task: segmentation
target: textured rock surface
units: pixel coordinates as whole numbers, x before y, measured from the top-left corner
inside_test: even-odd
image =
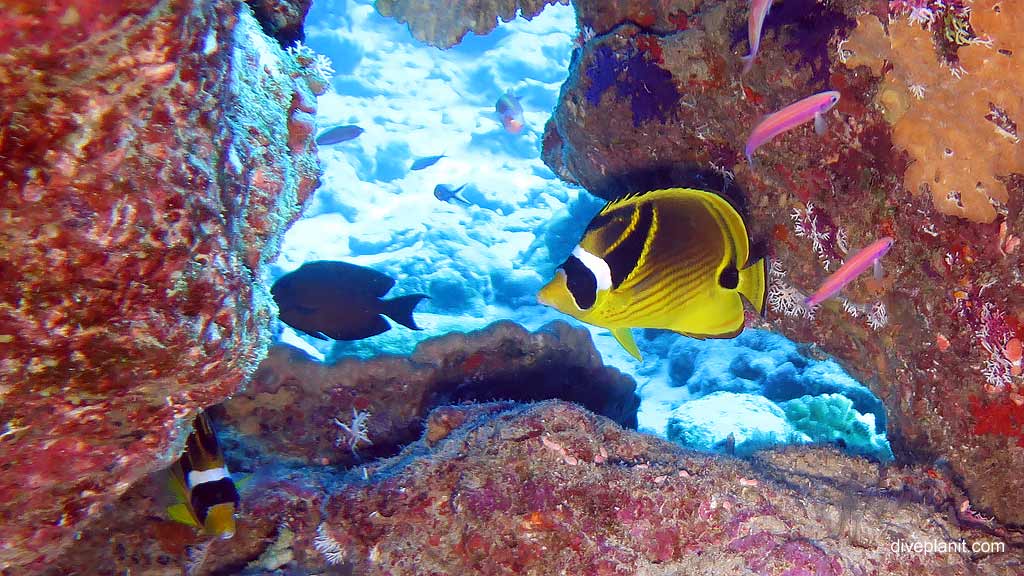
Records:
[[[429,416],[426,436],[395,457],[357,468],[340,478],[336,466],[313,467],[275,476],[274,468],[266,468],[242,493],[242,515],[235,539],[204,544],[179,526],[154,518],[160,513],[151,491],[157,480],[132,488],[115,510],[105,514],[49,573],[63,574],[84,565],[95,566],[97,574],[179,574],[186,565],[195,574],[232,574],[249,565],[252,574],[283,567],[290,574],[327,573],[368,575],[471,574],[785,574],[789,575],[888,574],[1016,574],[1021,570],[1021,537],[973,517],[945,470],[933,468],[880,468],[829,449],[797,449],[763,454],[751,462],[693,454],[660,439],[622,429],[608,420],[562,401],[525,406],[503,403],[441,408]],[[1006,543],[1003,553],[893,553],[892,545],[931,542],[961,542],[969,549],[973,543]]]
[[[766,454],[752,463],[687,454],[656,438],[627,431],[570,404],[550,402],[468,420],[431,449],[415,444],[401,457],[367,467],[368,480],[329,496],[318,544],[326,559],[369,574],[639,574],[705,573],[710,574],[895,574],[978,573],[1007,574],[1020,567],[1020,551],[970,558],[968,554],[901,555],[892,553],[890,543],[929,540],[1002,540],[996,536],[959,525],[914,499],[939,501],[941,510],[956,503],[947,480],[933,470],[935,477],[915,480],[824,449]]]
[[[245,391],[226,403],[225,424],[242,436],[259,437],[260,442],[248,442],[250,466],[264,457],[349,465],[367,458],[393,455],[403,445],[415,440],[423,432],[423,420],[429,411],[442,404],[506,399],[524,401],[557,398],[575,401],[635,429],[639,398],[634,394],[635,382],[614,368],[604,367],[587,331],[558,321],[532,333],[513,323],[503,321],[469,334],[454,333],[421,342],[409,357],[387,356],[369,360],[344,360],[332,366],[316,362],[297,349],[283,344],[272,348]],[[350,444],[352,437],[334,422],[351,426],[355,413],[365,413],[368,440]]]
[[[17,574],[39,567],[106,505],[151,470],[168,465],[184,438],[182,431],[196,411],[233,393],[266,351],[270,299],[254,281],[276,250],[281,234],[318,181],[318,165],[313,144],[289,151],[289,112],[315,109],[315,99],[293,63],[285,61],[238,2],[183,1],[153,2],[46,3],[13,1],[4,3],[5,34],[0,39],[0,98],[4,103],[0,125],[0,274],[5,279],[0,296],[0,421],[4,426],[0,451],[0,522],[4,527],[0,566],[19,566]]]
[[[459,43],[468,31],[480,35],[487,34],[497,26],[498,18],[507,23],[519,15],[529,20],[538,14],[549,4],[567,4],[569,0],[491,0],[484,2],[473,0],[446,0],[442,2],[435,0],[376,0],[375,6],[379,13],[407,24],[412,35],[419,40],[439,48],[448,48]]]
[[[1020,76],[1004,71],[1020,68],[1024,52],[1006,48],[1019,39],[1007,32],[988,49],[967,30],[959,62],[956,44],[920,45],[942,59],[912,51],[894,54],[903,30],[872,52],[863,47],[858,55],[876,67],[854,66],[850,44],[839,46],[859,22],[887,16],[884,3],[788,1],[775,6],[769,15],[759,57],[751,72],[740,79],[740,56],[746,53],[746,3],[731,0],[698,5],[683,1],[643,8],[632,3],[578,2],[579,21],[598,33],[579,50],[544,141],[544,159],[558,175],[603,196],[685,182],[723,190],[746,213],[751,236],[773,245],[768,325],[795,340],[816,343],[872,389],[886,404],[892,448],[905,462],[947,457],[982,511],[1024,526],[1024,381],[1010,341],[1024,339],[1024,296],[1019,235],[1024,234],[1024,177],[1012,173],[1022,153],[1012,134],[1022,119],[999,116],[1019,103]],[[895,136],[891,122],[910,62],[935,66],[924,79],[948,75],[956,63],[999,76],[994,94],[1001,99],[984,119],[963,120],[958,107],[916,103],[896,126],[907,125],[907,134]],[[842,101],[828,115],[829,132],[819,139],[807,125],[791,131],[758,149],[753,169],[743,160],[743,143],[760,116],[826,88],[841,91]],[[895,237],[895,247],[885,256],[883,281],[862,279],[813,312],[802,301],[850,252],[884,235]],[[931,142],[932,135],[956,134],[955,148],[999,151],[981,163],[935,165],[932,150],[910,150],[918,162],[911,172],[897,142]],[[960,196],[966,208],[958,213],[942,196],[937,210],[930,195],[919,192],[919,180],[939,173],[962,184],[961,166],[985,187]],[[1011,30],[1019,10],[973,3],[975,30]],[[970,111],[985,109],[989,91],[967,74],[949,100],[971,99]],[[964,6],[954,1],[931,22],[931,39],[941,39]],[[937,10],[941,3],[893,2],[891,9],[903,28],[911,4]],[[945,98],[951,87],[926,87],[925,103],[932,89]],[[876,59],[883,55],[895,65],[886,72]],[[973,124],[970,132],[951,128],[964,120]],[[978,209],[978,198],[996,200],[988,209]],[[945,214],[956,213],[989,223],[978,223]],[[897,82],[897,96],[880,94]],[[717,171],[718,183],[700,175]]]
[[[280,45],[286,48],[290,46],[296,41],[301,41],[305,39],[303,24],[313,0],[246,0],[267,35],[277,39]]]

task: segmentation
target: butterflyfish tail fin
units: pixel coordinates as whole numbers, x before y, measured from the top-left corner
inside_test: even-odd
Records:
[[[642,361],[642,356],[634,340],[631,329],[627,327],[611,330],[614,337],[627,352],[638,361]]]
[[[766,274],[767,260],[762,257],[751,265],[739,271],[739,283],[737,287],[738,291],[753,305],[758,313],[764,317],[767,292],[766,281]]]

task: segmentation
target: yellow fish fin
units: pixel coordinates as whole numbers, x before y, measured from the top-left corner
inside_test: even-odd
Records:
[[[667,328],[676,332],[700,339],[707,338],[732,338],[742,330],[744,323],[744,311],[741,298],[731,290],[717,289],[711,297],[701,298],[699,302],[692,305],[692,312],[686,316],[673,319],[672,325]]]
[[[627,352],[636,359],[642,361],[642,357],[632,335],[631,328],[625,327],[611,330],[612,334]]]
[[[737,289],[755,308],[760,315],[765,315],[766,287],[766,259],[762,258],[750,266],[739,271],[739,281]]]
[[[179,463],[175,463],[167,473],[167,488],[172,500],[176,503],[184,503],[188,501],[187,489],[184,483],[183,475]]]
[[[179,503],[167,507],[166,510],[167,515],[171,520],[198,528],[202,527],[187,505],[183,503]]]
[[[240,492],[242,491],[252,482],[255,475],[254,473],[241,474],[237,479],[233,479],[237,491]]]

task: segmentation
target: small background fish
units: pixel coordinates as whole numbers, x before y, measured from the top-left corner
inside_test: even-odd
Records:
[[[513,134],[518,134],[524,126],[523,110],[518,98],[509,90],[497,100],[495,107],[496,112],[499,116],[503,127],[509,132]]]
[[[453,199],[466,205],[470,205],[471,203],[460,196],[458,196],[458,192],[465,188],[465,184],[457,188],[453,189],[446,185],[442,184],[435,185],[434,196],[439,200],[450,203]]]
[[[351,140],[361,135],[365,131],[357,125],[341,125],[326,130],[316,137],[315,142],[319,145],[328,145],[335,144]]]
[[[419,158],[414,161],[411,166],[410,170],[420,170],[431,166],[435,164],[447,155],[443,154],[442,155],[432,156]]]

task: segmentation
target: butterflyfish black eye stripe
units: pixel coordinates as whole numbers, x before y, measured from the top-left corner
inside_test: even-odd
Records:
[[[739,272],[733,263],[723,269],[719,277],[719,283],[721,287],[731,290],[736,288],[739,283]]]
[[[590,309],[595,304],[597,293],[597,280],[593,272],[575,255],[571,255],[560,267],[565,272],[567,285],[570,293],[577,306],[582,310]]]
[[[627,230],[625,236],[604,258],[611,271],[612,288],[617,288],[638,266],[654,222],[654,206],[650,204],[642,204],[637,207],[638,215],[633,226]]]

